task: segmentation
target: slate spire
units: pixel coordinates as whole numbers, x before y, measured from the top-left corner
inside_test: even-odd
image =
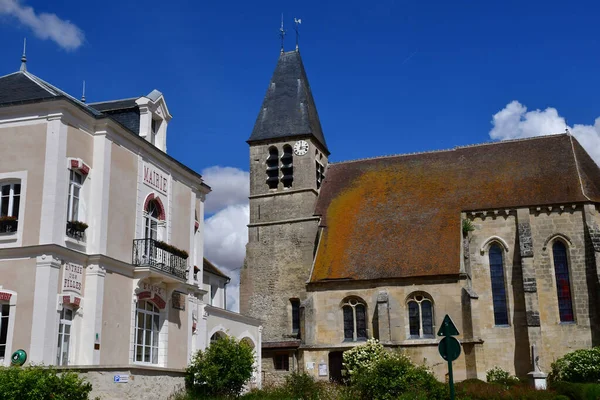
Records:
[[[320,144],[325,152],[329,153],[322,130],[316,107],[299,50],[281,53],[250,137],[247,142],[249,143],[268,140],[298,137],[311,137]]]

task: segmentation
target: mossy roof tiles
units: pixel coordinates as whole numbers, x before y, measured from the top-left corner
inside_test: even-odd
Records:
[[[310,282],[334,280],[365,280],[447,275],[457,275],[460,269],[461,212],[568,203],[600,201],[600,169],[572,136],[562,134],[523,140],[499,142],[427,153],[405,155],[330,164],[317,202],[315,214],[321,216],[322,233]]]

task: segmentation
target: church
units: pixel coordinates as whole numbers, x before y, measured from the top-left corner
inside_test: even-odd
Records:
[[[496,366],[525,379],[533,370],[548,373],[552,362],[566,353],[600,344],[598,295],[600,271],[600,169],[573,136],[568,133],[519,140],[487,143],[438,151],[329,163],[330,149],[327,144],[300,52],[282,50],[250,137],[250,216],[246,256],[241,275],[240,298],[241,312],[263,321],[261,374],[264,384],[279,382],[292,371],[306,372],[319,379],[341,379],[343,352],[373,337],[389,348],[401,349],[417,363],[428,365],[442,381],[448,368],[438,353],[438,330],[446,314],[450,316],[458,329],[462,352],[454,363],[455,379],[485,378],[486,371]]]

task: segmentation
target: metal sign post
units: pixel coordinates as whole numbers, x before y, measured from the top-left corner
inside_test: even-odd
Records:
[[[446,315],[438,332],[437,335],[443,337],[438,346],[439,352],[443,359],[448,362],[448,371],[450,394],[450,400],[455,400],[455,392],[453,376],[452,361],[456,360],[460,356],[461,348],[459,341],[452,336],[460,335],[455,325],[449,316],[450,315]]]

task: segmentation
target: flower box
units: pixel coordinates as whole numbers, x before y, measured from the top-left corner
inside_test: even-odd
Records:
[[[10,216],[6,216],[4,217],[0,217],[0,233],[13,233],[17,231],[18,226],[18,222],[16,217]]]
[[[88,227],[88,226],[85,222],[77,221],[68,221],[67,224],[67,228],[66,230],[69,237],[75,238],[79,240],[83,240],[85,231]]]

